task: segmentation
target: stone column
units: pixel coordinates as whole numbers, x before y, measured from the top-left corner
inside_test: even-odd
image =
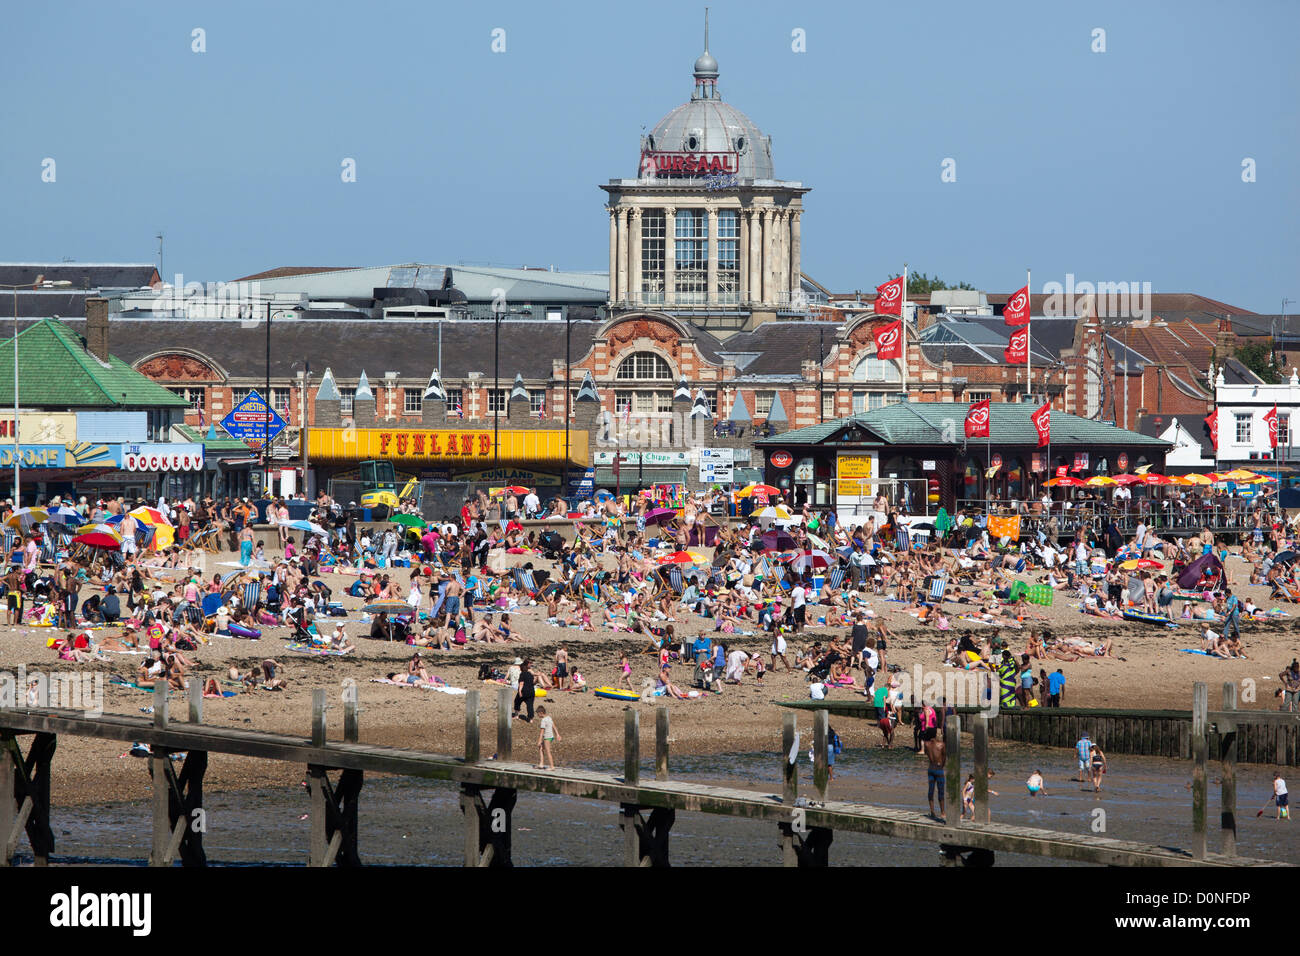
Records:
[[[665,219],[665,251],[664,274],[664,306],[675,304],[675,207],[665,207],[663,211]]]
[[[785,240],[787,224],[787,217],[785,209],[778,209],[775,215],[776,225],[773,238],[773,301],[779,305],[783,292],[787,287],[785,276],[786,270],[786,260],[785,256],[786,244]]]
[[[708,250],[707,255],[707,280],[706,303],[713,306],[718,300],[717,290],[718,280],[718,234],[717,211],[714,206],[709,206],[706,211],[707,219]]]
[[[640,305],[642,300],[641,282],[642,210],[638,207],[631,210],[631,239],[629,251],[631,280],[629,297],[631,304],[635,307]]]
[[[748,277],[749,273],[749,244],[748,213],[742,209],[737,209],[738,227],[738,240],[739,300],[742,304],[749,299]]]
[[[618,250],[617,212],[615,208],[612,204],[606,207],[610,215],[609,248],[609,276],[610,290],[609,297],[611,305],[617,301],[617,272]]]
[[[627,210],[620,208],[618,212],[618,248],[617,277],[618,301],[623,303],[627,301],[628,279],[627,271],[628,255],[628,219]]]
[[[804,213],[799,209],[795,209],[790,215],[790,294],[797,296],[803,288],[800,274],[803,268],[800,259],[800,221]]]
[[[771,219],[772,209],[764,208],[759,211],[761,226],[758,253],[759,268],[758,301],[764,303],[769,302],[771,262],[770,251]]]
[[[762,228],[760,211],[756,209],[750,209],[748,213],[749,219],[749,268],[747,298],[750,302],[761,302],[761,262],[759,253]]]

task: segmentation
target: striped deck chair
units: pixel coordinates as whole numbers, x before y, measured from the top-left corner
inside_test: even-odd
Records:
[[[184,603],[178,608],[178,612],[185,622],[197,627],[201,628],[204,622],[204,613],[200,606],[190,603]]]
[[[260,601],[262,592],[262,585],[260,581],[254,581],[243,584],[241,599],[243,603],[244,608],[250,611],[257,607]]]
[[[589,576],[589,572],[582,570],[576,572],[570,580],[568,586],[570,593],[576,596],[580,596]]]
[[[841,587],[848,571],[848,567],[842,565],[838,565],[830,568],[826,580],[826,587],[837,589]]]
[[[535,582],[532,569],[515,568],[513,573],[513,577],[516,587],[526,592],[531,597],[535,597],[538,591],[538,587]]]
[[[675,595],[681,595],[685,587],[681,569],[676,566],[671,566],[668,572],[669,584]]]
[[[3,532],[4,538],[4,546],[6,558],[14,549],[18,540],[18,534],[13,530],[6,527]]]
[[[941,609],[942,607],[948,583],[948,574],[944,572],[933,577],[930,582],[928,594],[928,600]]]
[[[912,550],[912,544],[911,535],[908,529],[904,526],[900,526],[896,529],[895,536],[896,551],[907,553]]]
[[[40,552],[40,562],[47,563],[53,564],[57,562],[57,545],[54,535],[47,534],[43,536]]]

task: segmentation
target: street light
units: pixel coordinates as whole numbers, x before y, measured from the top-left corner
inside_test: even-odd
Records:
[[[13,342],[14,364],[13,455],[14,475],[14,508],[20,507],[20,468],[19,427],[19,371],[18,348],[18,290],[28,288],[37,289],[68,288],[73,284],[69,280],[44,281],[44,274],[39,274],[32,282],[14,285],[0,285],[0,289],[11,291],[13,295]]]

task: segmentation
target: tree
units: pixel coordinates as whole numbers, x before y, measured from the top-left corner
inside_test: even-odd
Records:
[[[909,275],[907,292],[911,294],[925,295],[934,291],[951,289],[964,290],[974,290],[973,286],[966,282],[951,286],[937,276],[931,278],[921,271]]]
[[[1282,370],[1277,362],[1272,341],[1247,344],[1236,349],[1234,357],[1267,383],[1272,384],[1280,383],[1283,379]]]

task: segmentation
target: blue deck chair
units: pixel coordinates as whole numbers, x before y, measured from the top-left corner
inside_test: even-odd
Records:
[[[516,568],[514,571],[514,580],[517,588],[525,591],[531,596],[535,596],[538,590],[533,573],[531,569]]]
[[[671,566],[668,574],[670,586],[675,594],[679,595],[683,593],[684,589],[684,583],[681,570],[678,566]]]
[[[928,595],[928,600],[936,606],[941,608],[942,606],[948,582],[948,574],[945,572],[934,576],[931,580]]]
[[[210,594],[202,595],[201,604],[202,611],[205,617],[213,617],[224,602],[222,594]]]
[[[262,590],[262,585],[260,581],[252,581],[243,585],[242,597],[243,607],[251,612],[257,606],[260,601]]]
[[[848,570],[847,566],[837,565],[830,569],[826,579],[826,587],[837,589],[841,587]]]
[[[896,548],[897,551],[906,553],[912,551],[912,545],[911,536],[909,530],[905,527],[900,526],[896,530],[895,536]]]

